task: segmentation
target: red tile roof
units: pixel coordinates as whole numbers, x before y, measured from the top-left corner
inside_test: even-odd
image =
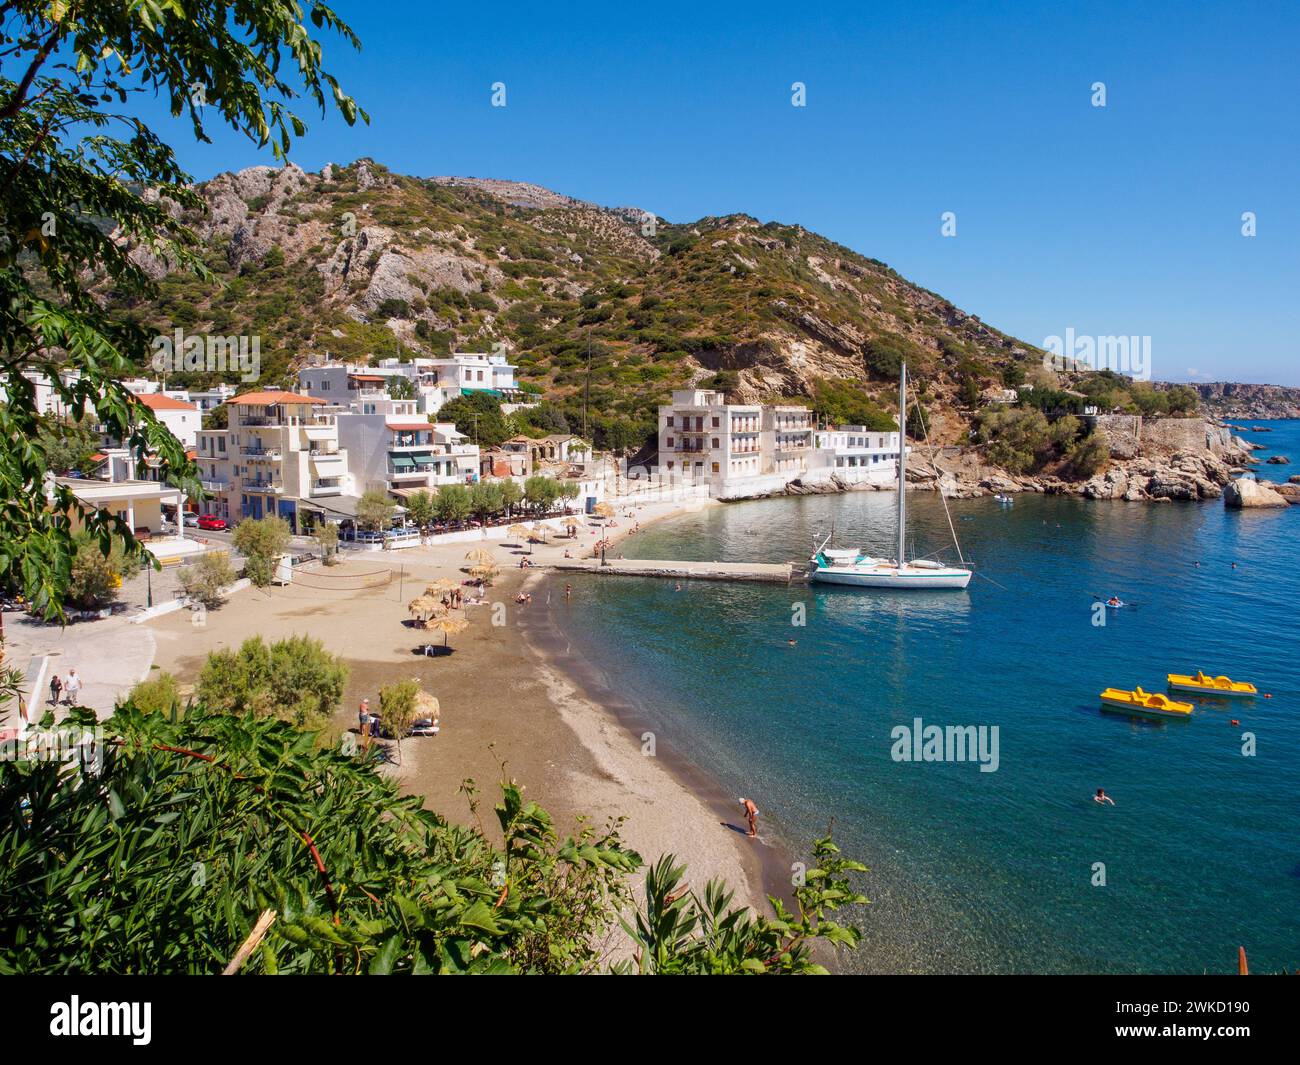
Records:
[[[241,405],[311,404],[325,404],[326,400],[301,394],[280,390],[266,390],[249,392],[238,395],[226,402]]]
[[[434,428],[433,424],[427,421],[386,421],[385,424],[387,428],[395,430],[431,430]]]
[[[171,397],[161,393],[147,393],[136,396],[144,405],[155,411],[166,410],[180,410],[198,412],[198,407],[194,404]]]

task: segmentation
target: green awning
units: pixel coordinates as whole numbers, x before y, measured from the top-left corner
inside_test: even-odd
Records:
[[[414,469],[415,463],[411,457],[406,455],[390,455],[390,460],[393,467],[398,470],[405,470]]]
[[[432,454],[423,454],[413,456],[416,467],[427,468],[436,465],[437,460]]]

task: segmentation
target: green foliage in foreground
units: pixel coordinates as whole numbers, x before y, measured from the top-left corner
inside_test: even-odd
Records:
[[[624,881],[642,862],[619,838],[617,822],[560,840],[548,815],[508,782],[495,809],[503,843],[494,845],[479,831],[449,824],[407,797],[358,754],[320,747],[315,736],[276,719],[215,713],[193,706],[180,722],[126,705],[103,726],[107,740],[98,764],[0,760],[0,898],[0,973],[218,973],[228,965],[264,911],[276,911],[268,932],[242,963],[243,973],[573,973],[603,968],[621,928],[632,935],[631,959],[615,970],[651,973],[804,973],[821,971],[811,956],[815,942],[855,947],[859,933],[825,917],[841,906],[865,901],[848,884],[848,874],[864,867],[841,859],[829,840],[819,842],[793,914],[778,905],[775,920],[732,908],[726,886],[710,882],[701,898],[681,886],[682,869],[668,856],[649,872],[645,901],[634,910]]]

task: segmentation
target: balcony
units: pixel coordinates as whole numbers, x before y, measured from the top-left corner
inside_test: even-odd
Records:
[[[341,481],[337,479],[331,480],[322,480],[315,483],[311,486],[310,493],[310,497],[329,496],[333,496],[342,494],[343,488]]]
[[[205,491],[214,492],[223,492],[230,487],[230,482],[226,480],[200,480],[200,485]]]
[[[281,493],[283,489],[283,483],[278,481],[254,478],[241,478],[241,486],[247,490],[268,493]]]
[[[277,461],[281,458],[281,449],[278,447],[247,446],[239,449],[241,455],[256,459],[263,459]]]

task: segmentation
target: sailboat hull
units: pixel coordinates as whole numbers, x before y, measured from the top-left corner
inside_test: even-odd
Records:
[[[876,566],[871,568],[843,567],[818,567],[811,572],[811,578],[814,582],[865,588],[904,590],[965,589],[973,576],[971,571],[954,567],[933,569],[904,566],[901,573],[896,566]]]

